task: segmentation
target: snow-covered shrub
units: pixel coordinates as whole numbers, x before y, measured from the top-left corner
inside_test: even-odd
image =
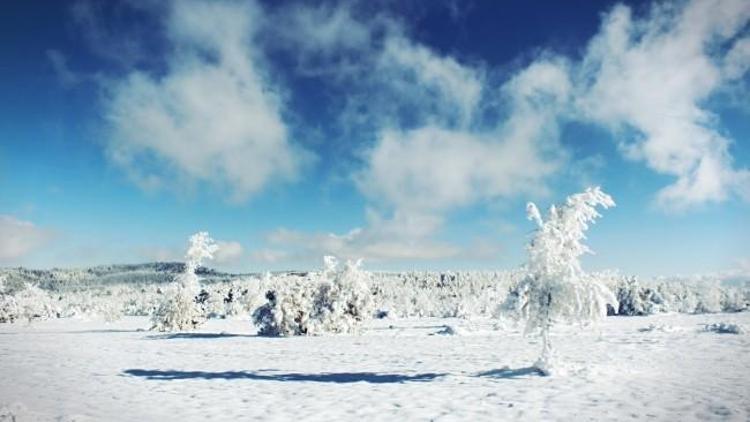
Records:
[[[619,305],[616,314],[623,316],[642,316],[649,315],[662,310],[665,301],[657,290],[641,286],[636,277],[629,277],[621,280],[615,287],[616,293],[616,298]]]
[[[727,323],[719,322],[721,323],[706,324],[704,327],[704,331],[709,332],[713,332],[721,334],[743,334],[744,330],[739,325],[731,323]]]
[[[258,334],[266,336],[290,336],[311,334],[308,320],[311,314],[316,293],[314,284],[309,280],[300,280],[295,283],[284,285],[267,292],[265,296],[267,302],[255,310],[252,315],[253,321],[258,328]]]
[[[372,290],[381,308],[388,311],[391,317],[456,317],[469,318],[475,316],[491,316],[496,309],[498,304],[504,300],[511,285],[516,284],[521,274],[516,271],[488,272],[471,271],[473,272],[425,272],[379,273],[372,274]]]
[[[292,283],[287,283],[267,292],[266,296],[267,302],[253,312],[253,321],[259,328],[259,334],[270,336],[316,335],[328,333],[345,333],[356,332],[362,323],[374,315],[374,302],[369,286],[370,274],[360,269],[361,261],[347,261],[342,270],[338,268],[338,262],[334,257],[326,256],[324,260],[324,270],[318,274]]]
[[[361,269],[361,260],[346,262],[342,269],[338,269],[338,261],[332,257],[327,257],[326,269],[323,273],[323,279],[314,306],[313,318],[311,326],[313,333],[345,333],[357,331],[363,322],[373,317],[375,306],[369,285],[369,273]]]
[[[750,298],[747,297],[748,291],[743,292],[742,290],[735,287],[729,287],[722,290],[721,308],[723,312],[738,312],[746,310],[750,307]]]
[[[538,225],[528,248],[528,261],[525,267],[527,273],[513,294],[509,296],[507,309],[515,309],[517,315],[526,322],[525,333],[540,332],[543,344],[541,354],[535,366],[541,373],[550,374],[552,347],[549,337],[549,331],[552,324],[559,321],[568,321],[584,323],[606,316],[607,304],[616,303],[616,298],[606,286],[582,270],[579,260],[581,255],[590,251],[583,241],[590,223],[600,216],[596,209],[597,205],[607,208],[615,205],[611,197],[596,187],[568,197],[564,205],[551,207],[545,221],[533,203],[527,204],[527,217]]]
[[[51,296],[45,291],[34,285],[26,284],[26,286],[15,294],[15,301],[18,307],[20,317],[29,321],[29,322],[38,319],[58,318],[60,314],[59,308]]]
[[[0,323],[13,323],[19,316],[19,309],[14,297],[8,292],[6,292],[5,283],[5,274],[0,275]]]
[[[190,237],[188,250],[186,254],[186,263],[185,272],[179,276],[178,280],[168,287],[164,297],[152,316],[153,325],[151,329],[166,331],[193,329],[204,322],[206,318],[204,306],[208,295],[201,291],[198,277],[195,272],[201,264],[203,259],[212,259],[214,253],[218,250],[218,246],[209,236],[207,232],[198,232]]]
[[[20,314],[20,310],[18,305],[15,299],[12,295],[0,293],[0,323],[12,323],[19,318]]]

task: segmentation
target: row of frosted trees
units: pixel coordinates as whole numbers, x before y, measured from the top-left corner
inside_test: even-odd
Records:
[[[611,197],[596,187],[571,196],[561,205],[551,207],[544,218],[533,202],[527,205],[527,216],[537,227],[527,248],[528,260],[523,269],[524,276],[509,295],[502,307],[507,314],[525,322],[527,333],[540,333],[542,340],[542,350],[535,367],[543,374],[549,374],[552,360],[552,346],[549,333],[553,323],[561,321],[587,323],[607,315],[607,304],[616,304],[617,300],[608,288],[584,271],[580,264],[580,256],[590,251],[584,243],[586,229],[600,216],[597,207],[608,208],[615,205]],[[363,322],[373,317],[375,305],[369,284],[370,273],[361,270],[360,261],[341,264],[333,257],[325,257],[324,268],[316,278],[299,279],[266,292],[266,303],[255,310],[252,316],[260,334],[272,336],[315,335],[326,333],[356,333]],[[202,307],[205,299],[200,293],[199,281],[195,272],[204,259],[211,259],[218,248],[206,232],[192,235],[186,258],[186,271],[174,284],[153,315],[153,330],[182,330],[195,328],[205,319]]]

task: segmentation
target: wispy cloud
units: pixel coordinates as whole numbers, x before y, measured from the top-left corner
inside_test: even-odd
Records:
[[[66,88],[74,86],[82,81],[82,77],[71,70],[68,64],[66,56],[58,50],[52,49],[46,50],[46,55],[54,72],[55,72],[61,85]]]
[[[683,209],[700,203],[725,201],[732,193],[738,193],[750,180],[748,169],[735,169],[729,149],[732,142],[721,130],[717,115],[710,110],[707,100],[723,86],[746,72],[750,60],[746,38],[734,39],[747,25],[750,15],[750,8],[744,0],[714,1],[695,0],[687,3],[666,3],[654,5],[648,16],[636,18],[628,7],[618,6],[606,15],[599,34],[591,41],[579,71],[579,108],[586,117],[613,130],[626,157],[643,161],[654,171],[676,177],[676,181],[659,192],[657,198],[659,204],[668,209]]]

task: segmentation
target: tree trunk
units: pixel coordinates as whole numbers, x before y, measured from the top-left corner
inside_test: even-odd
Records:
[[[551,327],[550,313],[551,299],[551,293],[548,293],[546,298],[545,309],[545,313],[542,328],[541,326],[542,348],[540,356],[534,366],[537,369],[544,375],[550,375],[552,355],[552,345],[549,332]]]

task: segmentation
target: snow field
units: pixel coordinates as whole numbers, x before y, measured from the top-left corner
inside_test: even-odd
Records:
[[[248,320],[211,320],[195,332],[165,333],[142,331],[150,325],[147,317],[128,317],[112,323],[95,320],[57,319],[33,323],[0,324],[0,415],[12,413],[19,420],[231,420],[242,419],[287,420],[294,419],[439,420],[748,420],[750,416],[750,338],[745,334],[723,334],[705,331],[705,325],[722,323],[750,327],[750,313],[697,315],[665,314],[642,317],[608,318],[595,329],[555,325],[550,335],[564,368],[550,377],[541,377],[527,369],[539,353],[539,339],[523,337],[520,329],[491,319],[419,318],[368,321],[361,335],[344,335],[267,338],[255,336],[256,330]],[[438,334],[448,326],[459,335]]]

